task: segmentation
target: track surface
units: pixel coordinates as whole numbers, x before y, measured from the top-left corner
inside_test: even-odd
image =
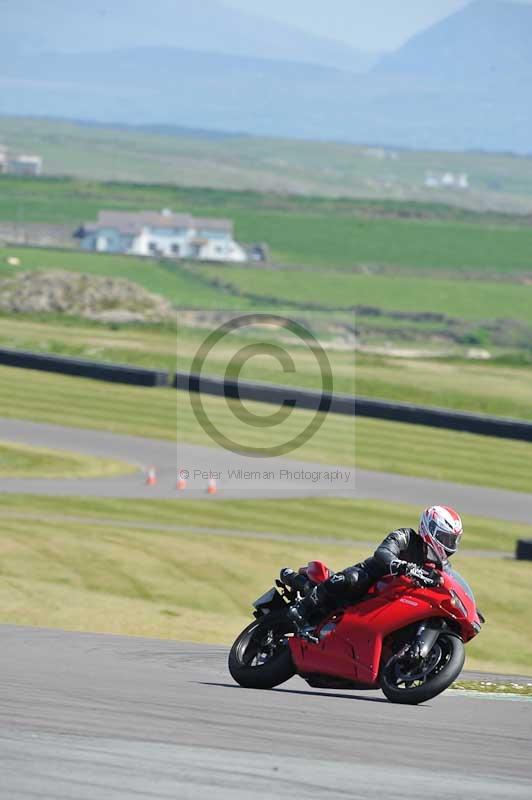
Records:
[[[194,800],[242,800],[299,796],[310,797],[380,798],[497,800],[530,798],[532,702],[465,697],[450,692],[420,707],[405,707],[389,704],[380,693],[315,691],[298,677],[273,692],[261,692],[236,688],[226,670],[224,648],[133,638],[0,626],[2,665],[0,672],[0,797],[4,800],[56,799],[97,800],[130,800],[134,798]]]
[[[532,495],[397,475],[282,459],[253,459],[215,448],[112,434],[103,432],[0,418],[0,440],[79,452],[85,454],[111,457],[134,463],[142,470],[153,464],[157,468],[158,482],[156,486],[145,487],[143,473],[102,479],[49,480],[45,479],[3,479],[1,492],[108,497],[155,498],[204,497],[209,473],[217,477],[219,496],[223,498],[265,498],[334,496],[384,500],[410,503],[422,506],[438,502],[455,506],[465,513],[526,523],[532,519]],[[274,473],[271,479],[237,478],[230,471],[239,469]],[[177,468],[187,469],[190,473],[187,490],[178,494],[175,487]],[[342,474],[332,481],[323,477],[314,481],[307,474],[337,470]]]
[[[421,707],[391,706],[380,693],[345,693],[312,690],[298,677],[273,692],[245,691],[234,685],[226,669],[225,649],[162,641],[0,626],[0,800],[130,800],[134,798],[194,800],[273,800],[283,796],[405,799],[523,800],[530,797],[532,702],[466,697],[450,692]],[[532,496],[413,478],[338,468],[349,477],[328,481],[283,476],[280,470],[314,472],[332,469],[305,462],[249,459],[211,448],[26,422],[0,419],[0,439],[121,459],[138,465],[138,474],[98,480],[3,480],[1,491],[40,494],[159,498],[204,497],[207,478],[193,471],[218,473],[219,498],[333,496],[373,498],[425,504],[444,500],[470,513],[528,522],[532,517]],[[230,478],[229,469],[272,470],[272,480]],[[177,466],[191,472],[187,492],[175,492]],[[146,488],[141,470],[153,464],[158,468],[158,485]]]

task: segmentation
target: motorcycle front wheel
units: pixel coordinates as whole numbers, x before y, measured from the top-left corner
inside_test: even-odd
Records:
[[[383,668],[380,678],[380,685],[384,694],[391,702],[406,704],[419,704],[435,697],[449,687],[457,678],[462,670],[465,658],[464,644],[458,637],[442,633],[438,638],[428,656],[420,663],[409,661],[408,657],[393,656]]]
[[[270,689],[288,680],[296,673],[287,640],[287,634],[293,632],[292,625],[284,614],[268,614],[254,621],[242,631],[234,643],[229,654],[228,665],[230,673],[236,682],[245,688]]]

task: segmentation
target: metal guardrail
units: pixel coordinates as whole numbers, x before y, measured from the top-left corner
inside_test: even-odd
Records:
[[[58,373],[67,375],[125,384],[149,387],[168,386],[169,380],[167,372],[147,369],[126,365],[121,365],[77,359],[68,357],[6,349],[0,349],[0,365]]]
[[[285,405],[295,408],[386,420],[479,434],[488,436],[532,442],[532,422],[417,405],[380,400],[337,393],[322,393],[316,390],[239,380],[235,381],[213,376],[201,376],[179,371],[171,379],[167,372],[130,366],[84,360],[74,358],[7,349],[0,349],[0,365],[45,371],[105,381],[148,387],[164,387],[169,385],[179,390],[198,392],[215,396]]]
[[[336,393],[327,395],[315,390],[243,381],[233,381],[211,376],[200,376],[178,371],[172,384],[174,388],[230,398],[288,405],[297,408],[393,421],[498,437],[532,442],[532,422],[503,418],[397,402],[392,402]]]
[[[532,442],[532,422],[523,421],[515,419],[456,411],[434,407],[417,406],[413,404],[388,402],[366,398],[357,397],[355,403],[356,415],[440,428],[489,436]]]

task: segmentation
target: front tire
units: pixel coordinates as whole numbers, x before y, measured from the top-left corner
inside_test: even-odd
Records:
[[[293,631],[291,624],[284,614],[267,614],[254,621],[238,636],[231,649],[228,660],[228,666],[230,673],[236,682],[245,688],[270,689],[290,679],[296,672],[285,636]]]
[[[406,704],[419,704],[435,697],[449,687],[457,678],[461,672],[464,664],[465,654],[463,642],[458,637],[442,633],[438,638],[429,654],[420,665],[414,665],[397,656],[393,656],[387,663],[381,673],[380,682],[381,688],[386,697],[392,702]]]

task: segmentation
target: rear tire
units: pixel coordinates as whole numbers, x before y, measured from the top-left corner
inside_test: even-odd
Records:
[[[268,614],[254,621],[238,636],[231,649],[228,660],[228,667],[231,675],[238,684],[246,688],[269,689],[281,684],[290,679],[296,672],[288,645],[285,640],[285,634],[294,631],[290,622],[284,614]]]
[[[401,661],[395,657],[391,658],[382,671],[380,679],[381,688],[386,697],[392,702],[406,704],[419,704],[435,697],[449,687],[457,678],[461,672],[464,664],[465,654],[463,642],[455,636],[445,634],[441,634],[424,662],[426,671],[422,678],[416,678],[414,669],[410,676]]]

